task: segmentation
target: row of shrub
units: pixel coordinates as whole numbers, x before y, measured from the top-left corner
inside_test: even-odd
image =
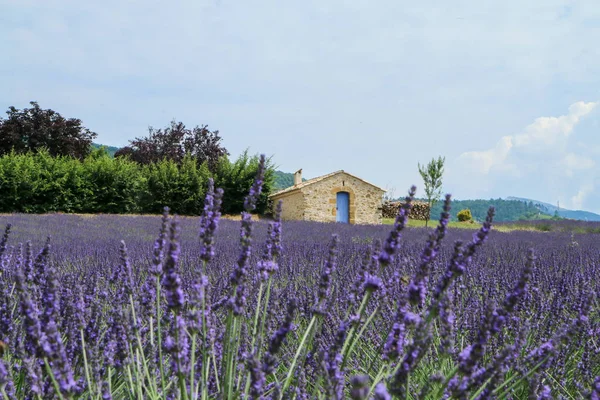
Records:
[[[54,157],[44,150],[35,153],[19,154],[12,153],[0,157],[0,212],[43,213],[57,212],[74,213],[161,213],[164,206],[168,205],[174,212],[183,215],[201,215],[208,178],[213,177],[217,186],[225,190],[222,207],[224,213],[235,214],[242,211],[244,195],[249,191],[257,171],[259,159],[257,155],[251,157],[246,151],[233,162],[226,157],[221,158],[214,172],[210,172],[206,164],[199,164],[189,155],[180,163],[168,160],[148,165],[141,165],[126,158],[111,158],[104,149],[97,149],[83,160],[62,156]],[[266,210],[268,195],[274,182],[273,169],[270,164],[267,169],[262,193],[257,203],[257,212],[261,213]]]

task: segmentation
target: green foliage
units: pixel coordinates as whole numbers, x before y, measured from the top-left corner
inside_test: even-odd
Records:
[[[186,156],[180,166],[172,160],[164,160],[158,163],[149,165],[144,167],[144,174],[147,180],[146,189],[142,196],[141,207],[145,213],[161,213],[165,205],[169,206],[174,213],[186,215],[198,215],[202,212],[205,189],[210,173],[205,162],[200,167],[192,157]]]
[[[80,162],[69,157],[51,157],[47,150],[41,150],[36,154],[17,154],[13,152],[0,158],[0,207],[3,212],[12,212],[35,213],[63,211],[68,212],[80,212],[85,202],[86,189]]]
[[[258,170],[259,160],[259,155],[249,156],[247,150],[240,155],[236,161],[232,162],[226,157],[221,158],[215,172],[215,186],[224,189],[224,195],[222,205],[223,214],[238,214],[243,211],[244,198],[248,193],[254,181]],[[259,198],[256,211],[261,214],[267,211],[268,196],[273,189],[274,181],[274,170],[271,159],[267,159],[263,189]]]
[[[120,148],[112,146],[102,145],[103,144],[91,143],[92,151],[93,151],[97,149],[104,149],[104,150],[110,157],[114,157],[115,154]]]
[[[96,148],[83,160],[65,156],[54,157],[45,149],[24,154],[10,153],[0,158],[0,212],[43,213],[56,212],[79,213],[161,213],[164,206],[169,206],[173,212],[183,215],[198,215],[202,212],[204,196],[208,178],[214,177],[217,187],[224,187],[225,193],[222,209],[224,213],[234,214],[242,211],[244,200],[257,173],[259,155],[250,156],[245,151],[234,163],[225,157],[220,161],[218,171],[212,175],[205,163],[199,165],[195,159],[188,155],[179,163],[173,160],[164,160],[153,164],[141,165],[124,157],[112,158],[104,148]],[[268,196],[273,186],[273,168],[268,161],[263,191],[258,202],[257,212],[262,213],[266,210]]]
[[[454,200],[452,204],[452,210],[470,209],[474,220],[479,221],[484,221],[488,208],[493,205],[496,211],[495,218],[498,222],[505,222],[521,220],[535,220],[552,218],[550,216],[542,213],[535,205],[516,200],[491,199],[487,200],[480,199],[476,200]],[[433,216],[440,215],[442,208],[442,204],[438,203],[433,208],[431,214]],[[451,211],[451,219],[456,220],[456,213]]]
[[[418,169],[424,183],[424,188],[428,204],[429,204],[430,216],[433,205],[439,200],[441,196],[442,177],[444,170],[444,166],[445,158],[440,156],[437,160],[433,159],[425,166],[418,165]],[[425,220],[428,221],[429,217]]]
[[[141,167],[135,163],[125,159],[114,159],[106,155],[96,155],[86,158],[83,163],[84,179],[89,190],[83,212],[88,213],[134,213],[142,211],[139,206],[140,193],[144,190],[146,181]]]
[[[277,170],[279,171],[274,171],[274,185],[273,190],[281,190],[285,189],[294,185],[294,173],[288,173],[284,172]],[[307,181],[303,177],[302,181]]]
[[[459,211],[457,215],[457,217],[458,221],[463,222],[472,221],[473,218],[472,217],[471,211],[468,209],[464,209],[460,211]]]

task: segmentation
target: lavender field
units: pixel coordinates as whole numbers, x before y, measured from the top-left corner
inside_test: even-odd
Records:
[[[0,339],[3,343],[0,364],[0,395],[5,399],[210,399],[313,399],[374,399],[600,398],[600,309],[597,296],[600,291],[600,234],[572,234],[568,232],[496,232],[491,228],[493,209],[479,231],[446,229],[448,214],[443,214],[437,229],[405,228],[410,198],[393,226],[358,226],[302,222],[252,221],[245,212],[241,221],[219,220],[219,191],[210,190],[202,218],[53,215],[0,215],[1,226],[9,226],[0,245]],[[260,186],[260,180],[245,202],[248,213]]]

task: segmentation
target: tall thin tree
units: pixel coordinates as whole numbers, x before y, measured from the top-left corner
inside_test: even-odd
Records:
[[[434,158],[425,166],[418,165],[419,172],[424,182],[425,192],[429,207],[426,222],[426,226],[428,225],[428,221],[430,218],[431,210],[434,204],[440,199],[441,195],[442,177],[444,170],[445,157],[440,156],[437,160]]]

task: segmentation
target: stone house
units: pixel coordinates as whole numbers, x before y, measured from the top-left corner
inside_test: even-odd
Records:
[[[294,186],[284,189],[269,196],[275,207],[279,200],[283,200],[282,220],[305,220],[325,222],[338,222],[354,224],[380,224],[382,220],[382,201],[385,190],[374,185],[345,171],[340,170],[302,182],[301,169],[294,174]]]

